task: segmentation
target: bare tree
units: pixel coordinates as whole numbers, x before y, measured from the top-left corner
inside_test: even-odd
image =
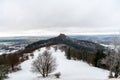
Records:
[[[56,64],[56,59],[53,57],[52,56],[48,51],[44,51],[46,52],[43,52],[43,54],[39,54],[39,55],[35,61],[33,61],[32,66],[32,72],[36,72],[41,74],[43,77],[47,77],[49,73],[51,73],[55,70],[57,65]]]
[[[112,76],[112,72],[116,72],[115,73],[114,77],[118,77],[120,74],[120,37],[118,36],[116,37],[114,37],[113,40],[112,45],[113,45],[112,49],[107,49],[106,54],[107,55],[105,59],[102,60],[102,63],[107,65],[109,68],[110,72],[110,76]]]

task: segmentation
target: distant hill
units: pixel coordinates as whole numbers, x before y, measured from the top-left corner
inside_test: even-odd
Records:
[[[111,43],[113,39],[116,35],[110,34],[112,35],[71,35],[72,38],[75,38],[79,40],[85,40],[95,42],[101,44],[109,44],[107,45],[111,44]]]
[[[59,36],[45,40],[41,40],[37,42],[31,44],[26,47],[26,49],[34,49],[46,46],[54,45],[59,44],[64,44],[68,46],[73,47],[76,49],[86,51],[93,53],[97,53],[95,52],[99,49],[100,50],[105,48],[103,46],[93,42],[85,40],[78,40],[67,36],[63,34],[60,34]]]
[[[9,40],[0,40],[0,42],[27,42],[29,40],[19,39],[13,39]]]

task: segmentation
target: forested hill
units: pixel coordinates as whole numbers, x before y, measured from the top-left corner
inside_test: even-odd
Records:
[[[54,45],[59,44],[64,44],[68,46],[73,47],[76,49],[89,52],[93,53],[97,53],[96,52],[99,48],[99,50],[104,49],[104,47],[96,43],[90,41],[80,40],[74,39],[67,36],[63,34],[60,34],[59,36],[49,39],[45,40],[41,40],[37,42],[31,44],[26,47],[26,49],[34,49],[46,46]]]

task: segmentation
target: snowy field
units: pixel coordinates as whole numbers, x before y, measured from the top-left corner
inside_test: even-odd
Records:
[[[11,73],[7,76],[9,76],[9,78],[5,80],[107,80],[109,73],[109,71],[93,67],[82,61],[67,60],[64,55],[65,55],[65,53],[60,51],[61,50],[58,50],[55,52],[54,48],[50,48],[50,50],[49,50],[52,54],[57,60],[57,70],[48,77],[50,78],[42,78],[40,74],[34,73],[31,72],[31,64],[33,60],[36,59],[36,58],[40,52],[41,54],[47,49],[45,48],[41,48],[40,50],[36,50],[34,53],[35,57],[34,55],[34,59],[33,59],[30,58],[29,60],[25,61],[21,64],[20,64],[22,68],[22,70],[17,72]],[[61,75],[60,79],[56,79],[53,75],[55,73],[60,71]]]
[[[112,78],[114,79],[108,79],[111,80],[120,80],[120,79],[116,79]]]

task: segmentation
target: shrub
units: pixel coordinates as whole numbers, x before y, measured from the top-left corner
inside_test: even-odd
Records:
[[[61,74],[60,72],[58,73],[56,73],[55,76],[56,78],[60,78]]]

